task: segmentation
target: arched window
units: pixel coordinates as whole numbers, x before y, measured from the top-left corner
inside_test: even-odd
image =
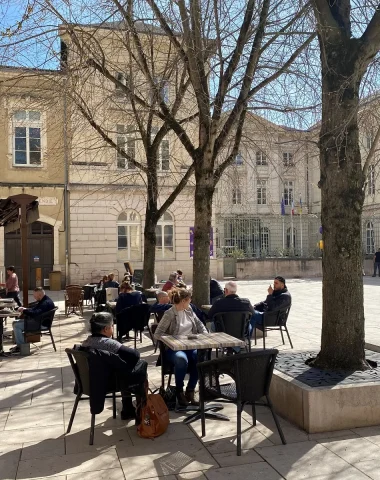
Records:
[[[287,244],[286,244],[288,249],[294,249],[296,246],[296,233],[297,233],[295,228],[292,229],[290,226],[287,230],[287,235],[286,240]],[[292,240],[292,236],[291,232],[293,229],[293,242]]]
[[[269,249],[269,228],[267,227],[263,227],[261,230],[261,253],[264,255],[268,255]]]
[[[242,202],[242,196],[240,188],[234,188],[232,191],[232,204],[234,205],[241,204]]]
[[[375,253],[375,247],[374,230],[373,223],[369,221],[366,225],[366,252],[367,254],[371,254]]]
[[[129,260],[141,260],[141,222],[139,214],[133,210],[127,210],[124,212],[120,213],[117,221],[118,243],[118,259],[126,261]]]
[[[165,212],[158,222],[156,229],[156,259],[175,259],[174,246],[174,227],[173,218],[169,212]]]

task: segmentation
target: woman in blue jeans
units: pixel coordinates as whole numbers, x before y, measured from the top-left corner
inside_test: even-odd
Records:
[[[166,311],[157,328],[154,336],[158,341],[164,335],[186,335],[200,333],[207,333],[207,329],[190,308],[191,294],[188,289],[172,289],[172,297],[173,307]],[[166,353],[167,358],[174,366],[177,399],[179,406],[186,406],[190,403],[193,405],[199,405],[199,402],[195,399],[194,392],[198,379],[197,366],[196,368],[197,356],[197,350],[174,351],[167,348]],[[189,372],[189,380],[186,389],[184,394],[184,381],[187,371]]]

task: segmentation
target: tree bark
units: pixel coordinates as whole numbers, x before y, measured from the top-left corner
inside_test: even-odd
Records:
[[[193,302],[198,306],[208,304],[210,300],[209,293],[210,269],[210,236],[212,216],[212,204],[215,187],[214,188],[213,170],[208,161],[204,162],[202,161],[197,163],[195,170],[196,183],[195,190],[195,212],[194,235],[193,279]]]
[[[321,56],[322,64],[322,124],[320,134],[320,153],[321,175],[320,181],[322,209],[321,214],[324,246],[323,257],[323,309],[321,351],[314,362],[315,366],[332,369],[357,370],[367,368],[364,351],[365,332],[364,327],[364,320],[361,241],[361,217],[364,198],[363,186],[364,182],[359,145],[359,134],[357,113],[359,105],[359,89],[362,76],[357,64],[356,45],[354,41],[346,40],[339,45],[332,42],[323,46],[324,50]]]
[[[150,208],[147,202],[146,211],[144,231],[144,254],[143,267],[144,271],[143,278],[143,288],[149,288],[154,285],[155,273],[156,244],[156,228],[158,220],[157,213],[157,208]]]

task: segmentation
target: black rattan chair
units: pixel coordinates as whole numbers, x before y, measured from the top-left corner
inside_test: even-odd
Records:
[[[52,332],[52,324],[54,319],[55,313],[58,309],[57,307],[36,317],[31,318],[29,317],[25,317],[24,322],[24,336],[26,343],[31,343],[28,337],[32,337],[36,335],[46,334],[50,336],[54,350],[57,351],[54,339]]]
[[[265,312],[262,316],[263,320],[263,324],[256,324],[254,333],[255,345],[257,345],[257,329],[263,331],[263,348],[266,349],[265,340],[265,336],[267,331],[275,330],[279,330],[281,334],[283,344],[285,344],[283,330],[284,329],[286,333],[292,349],[293,349],[293,345],[287,328],[287,321],[289,314],[291,305],[287,307],[276,311]]]
[[[158,324],[161,320],[165,312],[166,311],[161,311],[159,312],[154,312],[154,316],[156,321],[156,323],[152,324],[150,328],[151,330],[153,337],[157,328]],[[155,346],[154,354],[155,353],[157,352],[158,345],[158,341],[154,342],[154,337],[153,338],[153,342]]]
[[[147,326],[154,346],[153,336],[149,325],[150,313],[150,304],[139,304],[124,309],[116,315],[117,323],[118,334],[118,338],[120,338],[131,330],[134,330],[134,347],[136,350],[137,342],[137,337],[138,331],[140,334],[140,343],[142,343],[142,332]]]
[[[224,332],[236,338],[245,342],[245,347],[247,351],[251,351],[251,347],[249,331],[250,320],[252,315],[253,314],[249,311],[241,312],[225,312],[217,313],[213,316],[212,320],[214,323],[216,333],[217,332]]]
[[[76,398],[66,433],[70,432],[72,427],[79,401],[86,400],[90,401],[90,370],[88,358],[90,354],[84,351],[72,349],[65,349],[69,359],[76,381]],[[122,398],[121,394],[117,394],[119,388],[117,385],[117,379],[115,375],[105,398],[112,398],[113,404],[113,418],[116,419],[116,398]],[[93,445],[94,441],[95,421],[95,414],[91,414],[90,440],[88,444]],[[82,398],[83,394],[86,397]]]
[[[278,350],[272,349],[270,350],[262,350],[220,358],[198,364],[200,396],[202,431],[202,436],[206,436],[205,419],[205,401],[212,399],[223,399],[237,404],[237,455],[241,456],[241,415],[245,404],[252,404],[252,413],[253,425],[256,425],[256,416],[255,405],[263,405],[268,407],[271,411],[283,444],[287,444],[269,396],[269,390],[276,357]],[[219,380],[222,375],[229,375],[235,383],[225,384],[220,384]],[[262,397],[266,397],[266,403],[258,402]]]

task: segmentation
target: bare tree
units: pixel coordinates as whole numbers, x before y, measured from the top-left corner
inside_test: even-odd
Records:
[[[321,176],[319,184],[321,191],[324,250],[323,263],[323,321],[321,350],[314,364],[320,368],[367,369],[364,352],[364,316],[362,270],[361,219],[364,196],[366,164],[363,171],[360,152],[358,118],[359,102],[363,80],[380,47],[380,12],[377,4],[370,2],[361,3],[348,0],[339,0],[332,2],[324,0],[314,0],[313,5],[316,18],[321,55],[322,83],[322,121],[319,139]]]

